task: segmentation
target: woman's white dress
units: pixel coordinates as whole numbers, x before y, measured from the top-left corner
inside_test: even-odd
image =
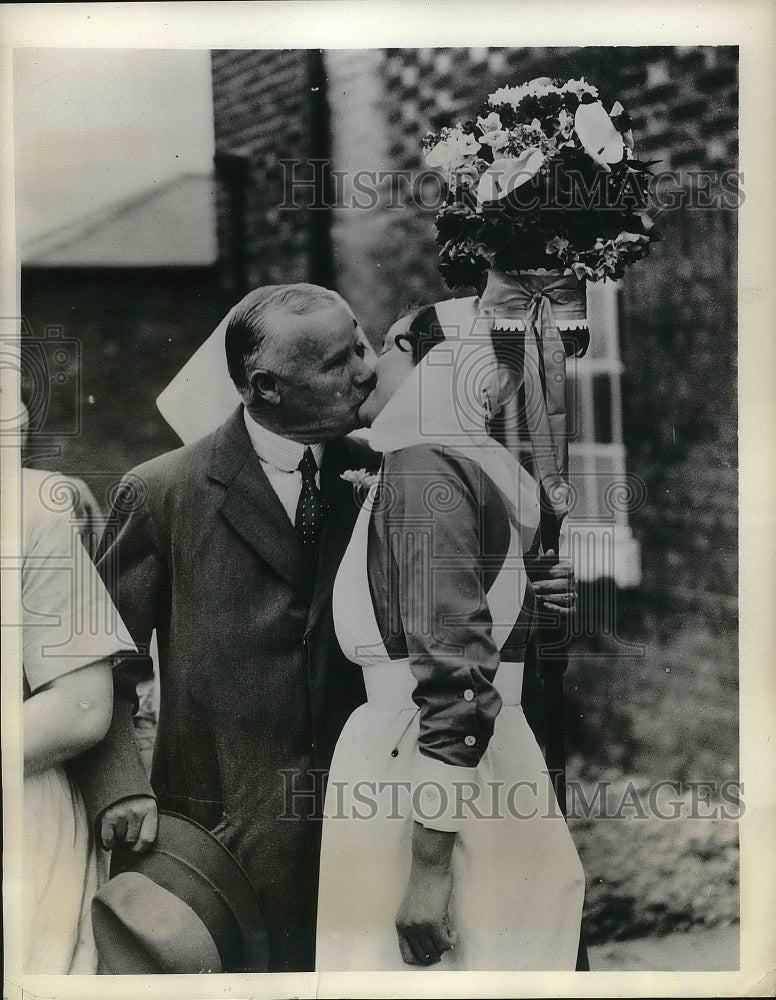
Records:
[[[346,654],[355,662],[362,662],[369,701],[352,713],[339,740],[329,774],[321,855],[316,968],[342,971],[419,969],[402,963],[394,922],[409,876],[412,827],[411,793],[402,791],[414,782],[413,758],[418,734],[418,710],[410,699],[415,682],[406,660],[390,660],[380,639],[366,576],[366,543],[369,509],[363,509],[334,586],[334,613],[338,637]],[[451,911],[459,942],[435,968],[445,970],[503,969],[518,970],[575,969],[585,880],[577,854],[554,795],[542,755],[519,704],[521,673],[516,665],[501,664],[503,703],[492,738],[475,774],[480,793],[475,800],[485,818],[467,814],[453,852],[454,887]]]
[[[414,767],[420,715],[410,697],[416,684],[407,660],[390,660],[382,642],[372,605],[366,570],[366,545],[370,512],[368,503],[361,513],[335,583],[334,614],[338,637],[344,651],[355,663],[362,663],[368,699],[349,719],[337,745],[331,767],[327,791],[321,857],[316,966],[321,970],[412,970],[401,959],[394,922],[407,882],[411,859],[412,795],[420,794]],[[459,799],[459,812],[465,815],[453,853],[454,886],[451,911],[459,942],[435,968],[445,970],[574,970],[585,882],[577,854],[556,800],[542,755],[520,706],[521,665],[501,663],[495,681],[503,702],[492,737],[476,771],[477,792],[464,785],[463,798],[473,798],[480,816]],[[514,593],[512,624],[520,611],[517,588],[500,586],[497,579],[489,594],[489,604],[502,603],[498,620],[503,621],[505,591]],[[440,801],[425,813],[432,818]]]
[[[89,829],[83,799],[63,767],[53,767],[24,780],[24,968],[27,973],[74,974],[94,974],[97,970],[97,954],[92,932],[90,906],[98,885],[98,858]]]
[[[23,663],[25,699],[66,673],[134,647],[80,539],[77,522],[69,502],[56,487],[56,477],[50,473],[25,469],[22,474],[22,534]],[[23,960],[25,973],[68,974],[94,974],[97,970],[97,955],[91,927],[91,902],[100,880],[106,876],[106,856],[97,852],[81,793],[62,765],[25,777],[23,789]]]
[[[406,643],[408,658],[389,657],[372,601],[367,555],[375,487],[363,507],[336,579],[333,597],[334,623],[343,652],[363,669],[368,701],[349,718],[335,750],[327,788],[321,855],[316,964],[319,970],[421,970],[426,967],[403,964],[394,923],[410,872],[413,818],[435,829],[455,830],[451,916],[459,941],[434,968],[441,970],[574,970],[576,962],[585,879],[571,836],[558,806],[542,755],[521,708],[522,663],[499,661],[499,650],[523,650],[515,640],[532,599],[522,558],[538,525],[537,486],[512,457],[488,437],[481,401],[482,380],[495,365],[489,330],[482,331],[475,300],[453,300],[435,305],[446,339],[428,353],[373,423],[371,445],[386,455],[382,485],[395,499],[415,494],[422,502],[398,510],[400,546],[423,546],[421,524],[429,510],[441,537],[442,593],[428,583],[430,620],[442,606],[466,635],[466,658],[474,648],[474,663],[443,654],[425,670]],[[472,521],[495,516],[501,508],[500,568],[488,586]],[[485,734],[495,706],[495,725],[476,767],[456,766],[479,739],[459,723]],[[424,584],[405,581],[405,600],[423,599]],[[468,480],[468,506],[456,500],[461,475]],[[468,531],[465,568],[454,568]],[[430,728],[440,752],[428,754]],[[424,559],[410,559],[404,577]]]

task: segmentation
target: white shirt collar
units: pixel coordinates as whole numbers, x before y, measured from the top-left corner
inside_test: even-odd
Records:
[[[244,422],[254,450],[260,459],[284,471],[291,472],[296,471],[303,457],[306,448],[310,446],[318,468],[322,464],[324,449],[324,443],[317,443],[306,445],[283,437],[258,424],[245,407],[243,407]]]

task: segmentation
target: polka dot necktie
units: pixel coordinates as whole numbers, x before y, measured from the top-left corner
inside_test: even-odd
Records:
[[[296,512],[295,527],[303,546],[313,555],[315,552],[326,507],[316,483],[317,465],[311,448],[307,447],[298,468],[302,477],[302,485]]]

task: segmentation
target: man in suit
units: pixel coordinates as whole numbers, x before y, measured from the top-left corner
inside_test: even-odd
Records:
[[[97,562],[142,656],[124,660],[115,673],[117,708],[112,734],[84,772],[83,784],[105,846],[130,845],[142,851],[156,836],[156,805],[186,815],[213,831],[241,862],[262,898],[270,945],[270,971],[313,970],[320,823],[309,821],[321,807],[321,771],[328,768],[334,745],[347,716],[365,699],[360,671],[344,659],[335,638],[331,613],[332,582],[359,509],[351,485],[340,478],[343,471],[376,465],[366,445],[343,437],[358,425],[358,408],[373,387],[373,351],[340,297],[313,284],[262,287],[250,293],[234,308],[225,336],[228,368],[244,403],[213,435],[139,466],[125,478],[114,502]],[[138,679],[148,675],[147,649],[155,629],[159,647],[160,721],[149,788],[132,739],[129,705]]]

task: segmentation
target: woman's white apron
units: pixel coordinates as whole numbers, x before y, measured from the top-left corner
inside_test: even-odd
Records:
[[[363,668],[368,701],[350,717],[336,747],[327,788],[321,857],[316,966],[321,970],[422,970],[402,963],[394,921],[408,881],[411,856],[413,756],[417,753],[418,711],[411,698],[416,683],[407,660],[390,660],[379,633],[367,577],[367,535],[374,489],[361,512],[335,582],[333,605],[336,632],[344,653]],[[434,968],[442,970],[574,970],[577,952],[585,880],[571,836],[560,812],[542,755],[521,708],[522,664],[501,663],[495,681],[503,702],[492,738],[476,772],[476,782],[462,791],[459,805],[466,816],[453,852],[454,888],[450,911],[459,942]],[[513,628],[523,599],[512,574],[504,569],[488,592],[496,643],[500,649]],[[512,526],[512,549],[520,546],[519,530]]]

